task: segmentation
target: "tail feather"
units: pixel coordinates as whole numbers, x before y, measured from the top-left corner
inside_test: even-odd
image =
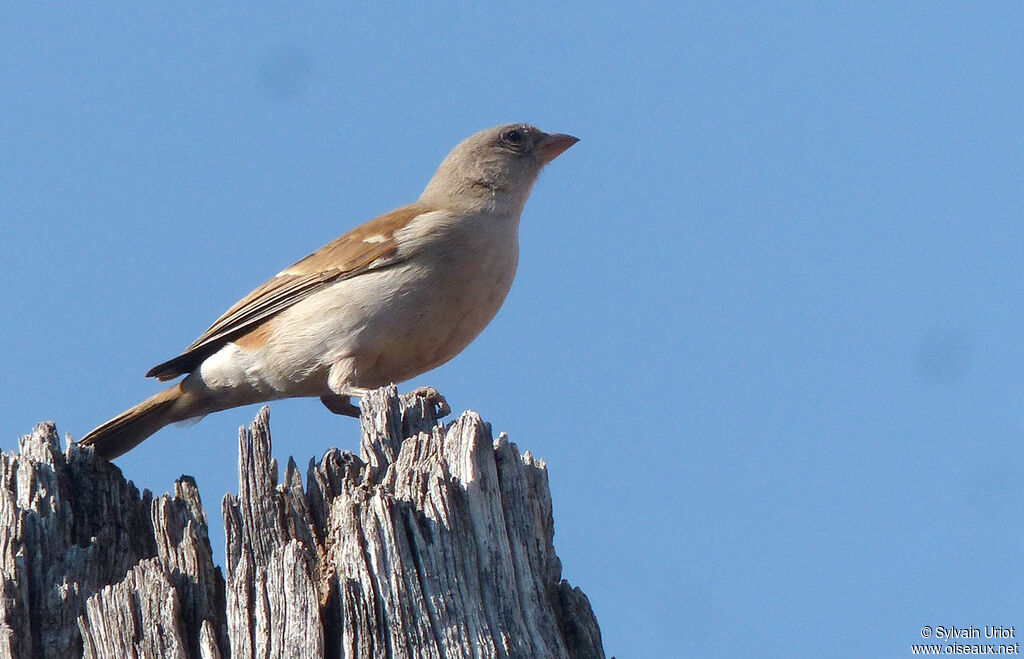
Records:
[[[93,447],[97,454],[106,459],[111,460],[127,452],[166,425],[197,415],[191,410],[193,396],[178,383],[138,404],[89,432],[79,441],[80,445]]]

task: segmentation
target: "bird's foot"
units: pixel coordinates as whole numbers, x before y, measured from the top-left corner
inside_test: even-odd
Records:
[[[330,394],[319,397],[321,401],[328,410],[335,414],[343,415],[358,418],[360,417],[360,408],[352,403],[350,396],[334,394]]]
[[[444,396],[433,387],[423,386],[410,391],[408,395],[422,398],[429,404],[436,408],[436,418],[443,418],[451,413],[451,409]]]

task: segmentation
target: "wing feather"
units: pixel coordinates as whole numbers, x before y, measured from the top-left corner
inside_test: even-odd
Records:
[[[254,329],[263,322],[300,301],[342,280],[391,266],[401,261],[395,233],[417,216],[433,209],[417,202],[371,220],[334,240],[296,263],[258,287],[230,308],[219,318],[179,356],[153,367],[146,376],[167,380],[192,371],[208,357],[232,340]]]

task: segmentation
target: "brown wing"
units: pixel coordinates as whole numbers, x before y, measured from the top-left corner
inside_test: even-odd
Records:
[[[332,241],[261,285],[230,308],[219,318],[179,356],[153,367],[145,376],[167,380],[192,371],[208,357],[232,340],[255,329],[266,320],[303,299],[341,280],[399,263],[395,233],[418,215],[432,210],[423,204],[414,203],[375,218]]]

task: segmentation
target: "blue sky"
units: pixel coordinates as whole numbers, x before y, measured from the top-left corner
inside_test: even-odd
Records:
[[[523,120],[582,139],[543,173],[523,214],[519,276],[504,307],[490,327],[456,360],[403,386],[435,385],[458,411],[470,407],[548,463],[563,575],[590,595],[609,653],[618,656],[904,656],[924,625],[1024,625],[1022,400],[1024,109],[1024,8],[1010,3],[920,3],[654,4],[560,9],[540,4],[353,7],[322,4],[255,9],[241,4],[40,9],[8,3],[0,10],[0,279],[5,301],[0,333],[0,447],[8,451],[36,422],[51,419],[75,437],[158,389],[141,374],[186,346],[232,302],[274,273],[355,224],[416,197],[445,153],[464,136],[493,124]],[[194,427],[166,429],[117,462],[128,477],[160,494],[182,473],[196,475],[221,556],[220,497],[236,489],[236,432],[257,410],[244,408],[213,415]],[[270,406],[276,455],[303,463],[330,447],[357,448],[358,426],[305,399]]]

